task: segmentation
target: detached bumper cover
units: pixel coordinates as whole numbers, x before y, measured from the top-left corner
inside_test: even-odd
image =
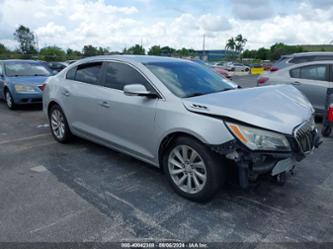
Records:
[[[307,124],[305,124],[295,128],[294,136],[287,136],[291,146],[291,152],[259,151],[251,151],[242,143],[235,139],[224,144],[216,146],[209,146],[212,150],[227,157],[227,158],[236,162],[240,170],[246,170],[248,176],[255,176],[269,173],[273,176],[292,169],[298,161],[302,160],[316,148],[320,147],[321,141],[318,129]]]

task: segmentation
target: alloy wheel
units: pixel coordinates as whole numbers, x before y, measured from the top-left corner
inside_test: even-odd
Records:
[[[9,108],[12,108],[13,106],[12,98],[9,91],[6,91],[6,103]]]
[[[51,117],[51,126],[53,134],[55,135],[57,139],[63,139],[65,135],[65,123],[63,114],[57,109],[56,109],[52,112]]]
[[[205,186],[207,179],[207,173],[206,166],[202,158],[199,153],[189,146],[185,145],[177,145],[170,153],[168,159],[168,168],[171,178],[178,188],[187,193],[191,194],[195,194],[201,191]]]

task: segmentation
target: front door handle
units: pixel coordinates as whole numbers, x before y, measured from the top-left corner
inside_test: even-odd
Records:
[[[293,85],[301,85],[301,83],[297,81],[290,83]]]
[[[63,93],[63,95],[68,97],[69,95],[70,97],[70,92],[68,90],[64,90]]]
[[[98,104],[101,104],[99,105],[105,108],[110,108],[110,104],[106,101],[102,101]]]

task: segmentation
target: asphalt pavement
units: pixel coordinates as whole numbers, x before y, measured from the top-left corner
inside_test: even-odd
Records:
[[[33,242],[96,241],[101,242],[137,240],[167,240],[215,242],[333,242],[333,155],[332,151],[333,137],[325,138],[322,146],[298,165],[294,176],[288,175],[288,180],[285,186],[278,186],[269,179],[264,179],[254,187],[247,191],[242,190],[235,184],[226,184],[211,202],[204,204],[194,203],[180,197],[171,189],[162,173],[157,169],[135,159],[79,138],[69,145],[57,144],[50,134],[47,120],[39,107],[29,107],[14,111],[8,110],[2,102],[0,104],[0,241],[12,242]],[[249,87],[256,81],[246,77],[238,81],[242,86]]]

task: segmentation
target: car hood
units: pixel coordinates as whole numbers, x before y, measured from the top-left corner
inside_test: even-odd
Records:
[[[302,93],[292,86],[288,85],[276,85],[274,86],[269,86],[221,92],[185,99],[183,101],[185,106],[189,111],[204,114],[230,118],[255,126],[287,134],[292,134],[294,128],[305,121],[310,119],[314,111],[310,102],[306,99]]]
[[[13,84],[21,84],[36,85],[44,84],[48,77],[46,76],[20,76],[16,77],[11,77],[10,80]]]

